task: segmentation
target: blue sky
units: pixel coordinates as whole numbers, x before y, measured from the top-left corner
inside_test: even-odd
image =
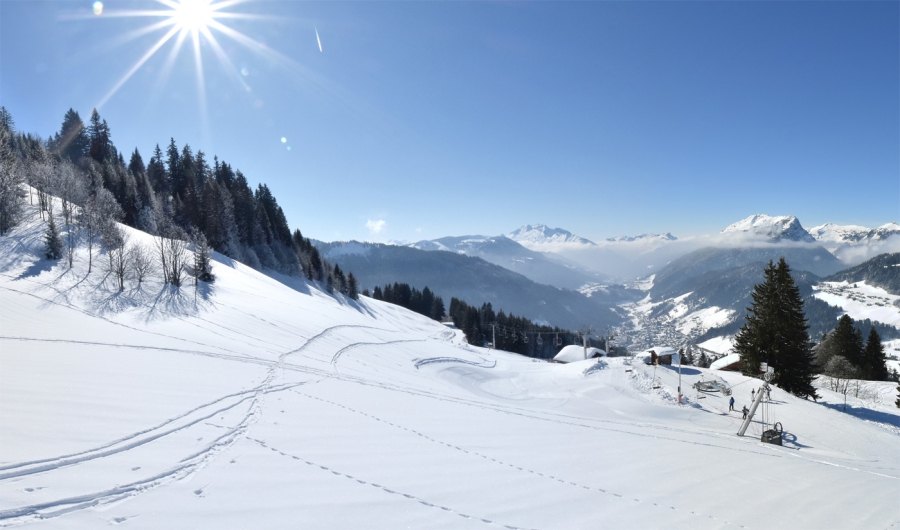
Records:
[[[900,11],[896,2],[244,2],[222,10],[265,16],[252,19],[221,19],[222,23],[278,53],[261,53],[213,30],[232,65],[220,64],[210,44],[200,37],[205,106],[200,103],[195,60],[190,38],[175,56],[173,38],[98,108],[121,152],[138,148],[147,160],[155,143],[165,147],[170,137],[228,161],[252,182],[269,184],[293,226],[318,239],[412,240],[477,233],[496,235],[530,222],[558,226],[592,239],[647,232],[672,232],[678,236],[712,233],[750,214],[796,215],[807,228],[828,221],[872,226],[900,219]],[[129,69],[165,34],[165,28],[125,41],[124,36],[161,18],[111,16],[120,11],[169,8],[159,3],[108,0],[101,15],[92,14],[92,2],[0,2],[0,101],[12,114],[19,129],[47,136],[59,129],[65,111],[73,106],[85,120]]]

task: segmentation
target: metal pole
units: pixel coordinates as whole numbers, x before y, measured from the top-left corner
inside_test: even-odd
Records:
[[[753,417],[758,406],[761,401],[764,390],[768,390],[769,387],[767,383],[763,383],[763,385],[758,393],[757,393],[753,403],[747,417],[736,435],[743,436],[747,429]]]
[[[679,372],[678,393],[678,403],[680,404],[682,400],[681,383],[681,367],[682,363],[681,358],[681,354],[679,354]]]

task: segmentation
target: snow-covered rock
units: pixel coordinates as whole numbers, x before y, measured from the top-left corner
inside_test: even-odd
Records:
[[[764,214],[756,214],[735,223],[723,229],[721,233],[745,233],[764,238],[773,242],[787,240],[801,242],[815,242],[813,236],[803,228],[798,219],[793,216],[771,216]]]

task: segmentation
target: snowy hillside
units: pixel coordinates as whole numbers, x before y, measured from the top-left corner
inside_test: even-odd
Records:
[[[328,295],[303,280],[271,277],[217,255],[215,284],[174,288],[155,281],[129,282],[121,293],[98,265],[87,275],[85,249],[78,250],[74,269],[40,259],[44,224],[32,209],[25,223],[0,239],[0,526],[88,528],[122,525],[126,528],[597,528],[887,528],[900,526],[900,427],[896,408],[886,403],[852,402],[849,415],[831,405],[802,401],[775,388],[768,418],[785,426],[784,448],[759,443],[760,424],[738,438],[739,414],[728,412],[725,397],[689,392],[683,405],[676,404],[677,371],[629,363],[621,358],[559,365],[462,345],[458,332],[390,304]],[[719,373],[733,386],[739,409],[760,381]],[[681,386],[718,376],[703,369],[685,368]],[[133,242],[150,244],[148,235],[129,230]],[[848,495],[835,495],[835,485],[847,486]]]
[[[595,246],[593,242],[560,228],[551,228],[542,224],[535,225],[526,225],[506,235],[509,238],[529,248],[536,250],[541,250],[538,247],[563,244],[570,246]]]
[[[814,238],[804,229],[797,218],[793,216],[771,216],[764,214],[756,214],[735,223],[723,229],[721,233],[744,233],[775,242],[784,240],[802,242],[815,242]]]
[[[853,283],[843,282],[821,282],[813,287],[815,291],[813,296],[833,306],[839,307],[852,318],[856,320],[869,319],[900,328],[900,296],[892,294],[878,287],[868,285],[864,282]]]

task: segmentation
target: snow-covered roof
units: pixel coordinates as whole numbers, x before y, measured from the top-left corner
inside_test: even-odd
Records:
[[[710,369],[714,369],[718,370],[724,368],[740,361],[740,355],[736,353],[732,353],[725,356],[717,360],[710,365]]]
[[[579,345],[569,345],[562,348],[558,354],[554,357],[554,361],[566,363],[580,361],[585,359],[585,354],[584,347]],[[587,358],[591,358],[599,354],[599,356],[604,356],[605,352],[597,348],[587,348]]]
[[[670,355],[676,353],[676,349],[669,347],[659,346],[657,347],[653,347],[643,351],[635,354],[635,358],[641,360],[649,360],[651,356],[651,351],[655,352],[657,356]]]

